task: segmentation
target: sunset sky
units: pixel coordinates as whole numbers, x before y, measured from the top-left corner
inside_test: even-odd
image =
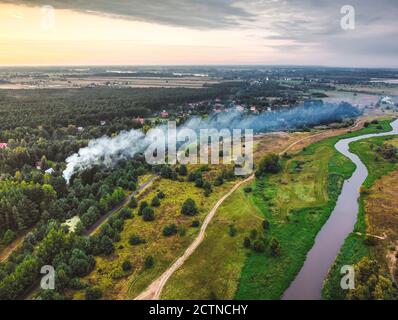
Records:
[[[350,1],[298,0],[249,0],[245,1],[223,0],[147,0],[108,1],[104,0],[82,1],[77,0],[37,1],[0,1],[0,65],[157,65],[270,64],[389,67],[398,67],[398,4],[396,0],[354,0]],[[355,9],[355,30],[343,30],[340,25],[341,7],[350,3]]]

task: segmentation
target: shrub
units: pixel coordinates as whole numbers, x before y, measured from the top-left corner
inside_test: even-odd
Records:
[[[194,228],[199,227],[200,223],[198,220],[194,220],[193,222],[192,220],[191,227],[196,227]]]
[[[264,252],[265,250],[265,246],[263,241],[258,240],[254,242],[252,248],[254,251],[260,253],[260,252]]]
[[[281,169],[280,157],[276,154],[270,154],[266,156],[260,161],[260,162],[258,170],[258,176],[261,176],[268,173],[278,173]]]
[[[228,232],[231,237],[232,237],[236,236],[237,232],[237,230],[235,226],[233,225],[229,225],[229,230]]]
[[[137,235],[132,234],[134,235],[130,235],[129,240],[129,244],[132,245],[137,245],[145,243],[145,240],[144,240]]]
[[[102,292],[100,288],[96,287],[90,287],[86,289],[85,296],[86,300],[97,300],[101,298],[102,296]]]
[[[133,196],[129,202],[128,207],[132,209],[136,208],[138,205],[138,203],[135,197],[134,198]]]
[[[143,220],[148,222],[151,221],[155,220],[154,210],[152,208],[148,207],[146,207],[143,211]]]
[[[123,260],[122,266],[122,270],[126,272],[130,271],[132,268],[133,267],[131,262],[127,260],[125,260],[124,262]]]
[[[278,240],[274,238],[273,238],[270,243],[270,247],[271,255],[275,257],[280,255],[280,245]]]
[[[197,210],[196,204],[194,200],[190,198],[188,198],[183,204],[182,206],[181,213],[185,215],[192,216],[196,215],[198,212],[198,208]]]
[[[249,248],[251,247],[251,239],[250,241],[249,237],[245,237],[243,242],[243,246],[248,249]]]
[[[185,176],[189,173],[188,172],[186,165],[182,164],[179,168],[179,173],[181,176]]]
[[[151,202],[151,206],[156,207],[160,206],[160,201],[158,197],[157,196],[153,197],[153,198]]]
[[[252,191],[252,187],[245,187],[244,190],[245,193],[251,193]]]
[[[253,240],[257,238],[257,230],[253,229],[252,229],[250,233],[250,238],[253,239]]]
[[[148,203],[146,201],[142,201],[140,204],[138,212],[138,215],[142,215],[143,213],[144,209],[148,207]]]
[[[151,256],[147,256],[145,259],[144,264],[145,268],[147,268],[148,269],[153,267],[154,265],[154,258]]]
[[[109,255],[113,253],[115,249],[114,245],[112,241],[108,236],[105,235],[101,237],[99,242],[99,246],[101,253],[106,254],[104,255]]]
[[[16,233],[10,229],[8,229],[5,233],[3,237],[3,240],[4,244],[8,245],[15,239],[16,235]]]
[[[164,192],[160,191],[157,193],[157,197],[160,199],[166,198],[165,197],[165,196]]]
[[[165,227],[164,227],[163,231],[163,235],[166,236],[171,236],[176,234],[177,232],[177,226],[175,224],[171,224],[169,225]]]
[[[262,222],[262,226],[264,230],[267,230],[269,228],[270,224],[268,220],[266,219],[265,218]]]
[[[122,208],[119,213],[118,216],[118,218],[124,220],[132,218],[132,214],[130,210],[126,208]]]

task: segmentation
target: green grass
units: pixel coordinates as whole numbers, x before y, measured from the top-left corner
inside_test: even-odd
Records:
[[[358,216],[354,231],[346,239],[334,264],[331,269],[325,282],[322,294],[323,299],[336,299],[340,300],[345,298],[346,291],[342,290],[340,286],[341,275],[339,271],[343,265],[353,265],[360,261],[363,257],[372,255],[370,249],[364,242],[367,229],[367,221],[365,209],[365,202],[367,198],[366,193],[361,193],[360,199]],[[350,145],[350,151],[358,155],[361,160],[367,167],[369,174],[363,185],[365,190],[369,190],[377,180],[391,172],[397,168],[397,164],[384,159],[379,156],[379,160],[375,162],[376,153],[371,146],[374,145],[381,145],[392,138],[388,136],[386,137],[377,137],[355,142]],[[355,234],[356,231],[363,235]]]
[[[236,295],[236,299],[279,299],[301,268],[303,264],[307,253],[313,245],[315,237],[333,210],[345,179],[349,178],[355,169],[355,165],[349,160],[335,150],[334,145],[341,139],[376,132],[382,132],[390,130],[389,119],[381,122],[382,128],[378,129],[375,124],[361,130],[330,138],[313,144],[284,164],[284,169],[281,173],[267,177],[261,181],[256,181],[253,197],[254,202],[262,213],[271,223],[270,230],[264,234],[267,241],[273,237],[278,239],[282,249],[280,257],[275,258],[267,254],[250,253],[243,268]],[[297,160],[304,161],[305,163],[301,172],[292,172],[292,167]]]
[[[257,230],[259,234],[261,230],[262,216],[250,200],[250,196],[243,191],[244,187],[241,187],[221,205],[206,232],[206,238],[192,255],[185,263],[170,279],[166,285],[162,294],[162,299],[233,299],[235,294],[242,267],[244,264],[248,250],[243,248],[243,240],[246,235],[247,237],[252,229]],[[228,231],[232,223],[237,230],[236,236],[231,236]]]

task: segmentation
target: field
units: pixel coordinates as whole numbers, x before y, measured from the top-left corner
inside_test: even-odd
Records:
[[[393,179],[396,175],[397,164],[378,156],[378,161],[375,161],[376,155],[375,147],[386,143],[397,144],[398,138],[394,137],[378,137],[352,143],[350,147],[352,152],[358,154],[363,163],[368,167],[369,174],[364,184],[364,192],[362,192],[360,200],[360,209],[357,222],[354,231],[346,240],[333,266],[330,271],[323,290],[323,297],[326,299],[345,299],[345,293],[340,287],[340,269],[342,265],[351,265],[356,263],[365,256],[374,257],[385,267],[387,267],[391,248],[395,251],[395,247],[397,224],[395,212],[396,212],[396,197],[393,190],[387,190],[395,187],[396,183]],[[366,244],[367,234],[375,240],[375,236],[383,238],[388,234],[388,238],[383,240],[376,240],[377,243],[376,247],[370,246]]]
[[[204,195],[203,189],[195,187],[193,183],[184,181],[172,181],[165,178],[155,182],[140,195],[137,199],[150,203],[152,198],[161,190],[167,196],[161,200],[161,205],[155,209],[155,220],[151,222],[145,222],[137,213],[138,208],[133,210],[133,219],[126,220],[124,228],[121,234],[121,239],[116,245],[115,253],[108,257],[97,257],[95,270],[91,274],[84,278],[83,282],[97,286],[103,290],[105,299],[130,299],[135,297],[143,290],[157,277],[176,259],[193,240],[200,229],[191,227],[192,220],[202,221],[209,210],[219,197],[229,189],[233,182],[226,182],[222,186],[215,188],[213,193],[207,199]],[[199,214],[195,217],[189,217],[182,215],[180,211],[183,203],[188,198],[194,199],[199,209]],[[164,227],[171,224],[177,224],[178,234],[166,238],[162,233]],[[147,242],[136,246],[129,244],[130,235],[137,235]],[[133,264],[133,270],[128,273],[122,271],[121,266],[126,259]],[[153,268],[144,268],[144,261],[147,256],[152,256],[155,262]],[[79,291],[74,294],[74,299],[83,299],[83,292]]]

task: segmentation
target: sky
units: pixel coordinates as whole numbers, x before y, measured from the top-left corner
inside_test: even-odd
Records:
[[[26,0],[6,1],[0,0],[0,65],[220,65],[273,65],[315,65],[353,67],[398,67],[398,0],[220,0],[90,0],[68,0],[44,1]],[[350,5],[354,11],[342,11],[343,5]],[[350,28],[341,27],[341,19],[349,24]]]

